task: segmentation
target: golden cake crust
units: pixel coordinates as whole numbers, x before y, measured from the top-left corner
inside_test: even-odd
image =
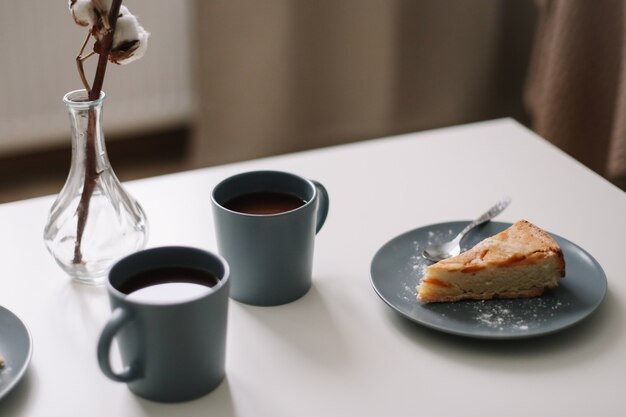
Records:
[[[560,246],[550,235],[540,228],[525,220],[520,220],[507,229],[482,241],[469,250],[455,257],[443,260],[428,267],[426,273],[430,270],[442,269],[450,271],[475,272],[486,268],[519,264],[526,262],[533,262],[545,256],[555,254],[559,257],[561,266],[561,276],[564,276],[565,264]]]

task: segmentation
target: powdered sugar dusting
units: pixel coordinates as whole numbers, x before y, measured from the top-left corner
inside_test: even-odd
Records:
[[[500,305],[496,305],[495,308],[491,307],[488,311],[483,311],[473,317],[479,322],[479,323],[491,328],[497,328],[502,331],[506,325],[507,328],[513,328],[517,330],[528,330],[528,325],[526,321],[513,315],[510,309],[501,307]]]
[[[410,273],[409,282],[405,284],[401,290],[401,297],[404,301],[411,302],[416,302],[417,294],[416,287],[419,283],[420,278],[424,276],[425,269],[432,263],[422,257],[422,253],[425,248],[434,244],[439,244],[452,239],[455,234],[451,228],[446,231],[428,231],[426,239],[421,241],[415,240],[412,241],[412,254],[409,259],[409,264],[411,268]]]
[[[477,325],[500,331],[528,331],[534,328],[542,326],[553,318],[570,304],[566,303],[552,297],[538,297],[532,299],[498,300],[478,301],[470,302],[471,306],[468,311]]]
[[[430,262],[424,259],[422,255],[423,250],[429,246],[436,244],[440,244],[450,240],[454,237],[454,233],[452,229],[448,229],[446,232],[442,231],[428,231],[426,241],[421,243],[417,241],[413,241],[414,249],[414,254],[411,258],[410,261],[413,266],[413,270],[418,277],[422,277],[426,268],[430,265]]]

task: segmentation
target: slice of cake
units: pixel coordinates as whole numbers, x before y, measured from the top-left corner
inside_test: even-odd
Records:
[[[427,303],[432,302],[448,302],[466,299],[519,298],[540,296],[545,289],[556,287],[559,281],[565,274],[565,263],[560,246],[550,235],[538,227],[524,220],[520,220],[505,230],[480,242],[473,248],[454,257],[440,261],[426,268],[425,274],[417,288],[419,301]]]

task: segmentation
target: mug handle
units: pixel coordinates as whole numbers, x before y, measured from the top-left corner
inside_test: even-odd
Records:
[[[122,308],[117,308],[113,311],[111,319],[107,323],[104,328],[99,339],[97,349],[97,356],[100,368],[107,377],[118,382],[129,382],[140,378],[140,367],[136,362],[132,362],[120,373],[116,373],[112,368],[110,362],[110,351],[113,339],[118,331],[126,324],[130,321],[131,317],[130,313],[126,310]]]
[[[320,183],[314,180],[310,180],[315,186],[318,192],[318,204],[316,226],[316,234],[320,231],[325,222],[328,213],[329,207],[329,196],[327,191],[325,187]]]

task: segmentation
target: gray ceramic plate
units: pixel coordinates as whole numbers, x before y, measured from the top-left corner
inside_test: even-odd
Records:
[[[0,353],[5,359],[5,366],[0,369],[0,400],[17,384],[24,374],[29,364],[32,353],[32,342],[30,334],[27,328],[17,316],[5,308],[0,306]]]
[[[453,334],[470,337],[494,339],[510,339],[531,337],[553,333],[574,325],[588,316],[600,305],[607,291],[607,282],[605,274],[598,262],[586,251],[568,240],[552,234],[562,248],[566,264],[566,275],[557,288],[548,291],[540,297],[529,299],[516,299],[424,304],[416,301],[416,287],[425,267],[431,264],[420,256],[424,247],[431,243],[437,243],[453,238],[469,221],[434,224],[419,228],[396,237],[382,247],[374,256],[371,266],[371,278],[374,289],[387,304],[408,319],[434,329]],[[511,223],[489,222],[471,232],[463,241],[463,250],[470,248],[480,241],[509,227]]]

